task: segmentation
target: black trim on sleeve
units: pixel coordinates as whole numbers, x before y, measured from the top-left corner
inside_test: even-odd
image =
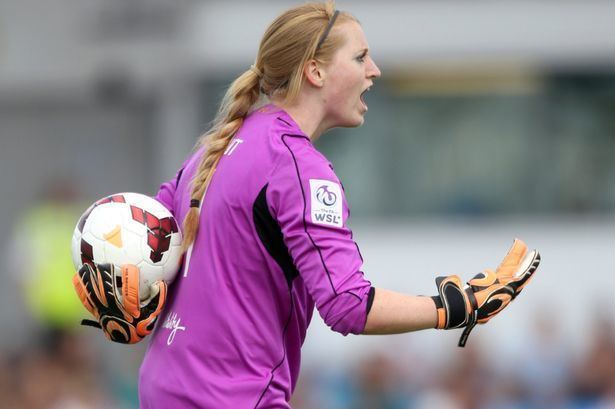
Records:
[[[279,225],[270,213],[266,198],[268,184],[264,184],[253,204],[253,222],[258,235],[263,245],[269,254],[281,268],[287,281],[290,301],[289,314],[284,325],[282,333],[282,356],[280,360],[271,370],[269,380],[261,392],[255,405],[254,409],[258,408],[271,385],[274,379],[276,371],[284,362],[286,358],[286,339],[287,333],[291,319],[294,313],[295,305],[293,293],[293,281],[299,274],[297,269],[283,240],[283,235]]]
[[[277,119],[284,123],[288,126],[292,128],[292,125],[287,121],[280,117],[277,117]]]
[[[177,189],[179,182],[184,170],[184,168],[183,168],[179,170],[176,180],[176,184],[175,185],[176,189]]]
[[[282,142],[286,147],[291,155],[294,163],[303,201],[303,209],[302,218],[304,230],[307,236],[319,255],[321,262],[330,283],[330,285],[335,296],[339,295],[338,294],[333,283],[330,272],[327,267],[323,257],[321,249],[317,245],[307,229],[307,223],[305,219],[305,216],[307,208],[307,203],[305,194],[297,161],[295,156],[292,150],[286,142],[285,137],[289,136],[292,137],[298,136],[303,138],[305,137],[301,135],[283,134],[281,137]]]
[[[292,282],[299,274],[299,273],[291,257],[288,249],[283,240],[283,235],[280,227],[276,221],[270,213],[266,198],[266,192],[269,184],[265,184],[259,193],[253,204],[253,222],[258,235],[263,245],[267,251],[280,267],[283,272],[289,288],[292,286]]]
[[[368,315],[371,310],[375,295],[375,288],[373,287],[371,287],[369,291],[368,296],[366,310],[366,311]]]
[[[292,283],[289,289],[290,305],[289,314],[284,327],[282,334],[282,338],[283,354],[281,359],[274,368],[272,368],[270,377],[268,383],[262,391],[253,409],[257,409],[270,386],[273,381],[275,375],[275,371],[283,364],[286,358],[286,338],[287,332],[295,307],[294,298],[292,294]]]
[[[310,138],[307,135],[303,134],[283,134],[282,137],[288,135],[288,136],[299,137],[306,139],[306,140],[311,142]],[[289,128],[293,129],[297,128],[283,118],[279,116],[278,115],[277,119],[287,125]]]

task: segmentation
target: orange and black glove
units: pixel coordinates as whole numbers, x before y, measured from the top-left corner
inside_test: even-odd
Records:
[[[505,308],[510,302],[516,298],[535,272],[540,262],[540,255],[536,250],[528,251],[527,247],[523,241],[515,239],[513,245],[496,271],[488,269],[472,278],[465,288],[457,275],[436,278],[439,295],[432,298],[436,305],[438,317],[436,329],[446,329],[465,328],[459,342],[460,347],[464,347],[470,333],[476,324],[484,324]]]
[[[109,340],[120,343],[133,344],[139,342],[152,331],[157,318],[161,312],[166,300],[167,292],[167,285],[162,280],[152,284],[152,290],[155,295],[143,306],[140,305],[139,290],[139,269],[134,265],[127,264],[121,267],[121,277],[115,277],[115,267],[111,264],[84,264],[73,277],[73,284],[82,303],[94,317],[97,321],[83,320],[82,324],[101,328]],[[121,293],[121,297],[116,296]]]

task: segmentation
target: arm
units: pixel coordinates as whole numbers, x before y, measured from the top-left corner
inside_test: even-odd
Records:
[[[272,214],[280,226],[291,258],[326,324],[334,330],[343,334],[392,334],[431,328],[444,329],[465,328],[459,346],[464,345],[474,325],[485,323],[508,305],[517,295],[531,277],[541,259],[536,251],[528,252],[524,243],[517,240],[496,272],[487,271],[476,276],[465,287],[458,276],[437,277],[438,296],[430,297],[409,296],[381,289],[376,290],[370,305],[370,282],[365,279],[361,270],[362,259],[347,223],[349,212],[340,183],[332,169],[311,154],[311,145],[298,138],[281,138],[289,153],[270,180],[267,198]]]
[[[540,262],[540,255],[536,250],[528,251],[527,246],[521,240],[515,240],[511,248],[496,271],[488,269],[472,278],[464,288],[460,277],[455,275],[437,278],[438,295],[434,297],[409,296],[382,289],[376,290],[372,307],[367,318],[364,334],[395,334],[431,328],[444,329],[465,328],[458,346],[464,346],[471,331],[476,324],[484,324],[500,312],[515,299],[532,277]]]
[[[369,306],[371,283],[364,277],[360,252],[347,225],[349,213],[341,184],[326,160],[316,152],[307,138],[291,136],[282,136],[283,150],[279,157],[278,168],[272,171],[266,193],[266,201],[272,216],[280,227],[290,258],[324,322],[333,330],[344,335],[363,333]]]
[[[176,189],[183,172],[185,163],[178,171],[173,179],[163,183],[160,187],[157,193],[153,198],[162,203],[175,217],[174,204],[174,197]]]
[[[367,318],[367,322],[363,334],[370,335],[375,335],[396,334],[426,329],[435,328],[437,323],[437,314],[435,304],[431,297],[419,296],[411,296],[379,288],[375,289],[373,304]]]
[[[172,179],[163,183],[160,187],[154,198],[160,202],[175,216],[175,193],[180,183],[189,183],[185,176],[182,180],[182,176],[190,161],[200,156],[203,149],[202,147],[195,153],[193,153],[188,156]]]

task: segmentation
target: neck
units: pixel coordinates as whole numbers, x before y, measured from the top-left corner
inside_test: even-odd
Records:
[[[316,141],[320,136],[320,135],[330,128],[327,124],[324,117],[324,112],[322,105],[305,98],[297,98],[297,102],[289,103],[282,100],[272,99],[272,103],[286,111],[299,126],[302,131],[309,137],[312,142]]]

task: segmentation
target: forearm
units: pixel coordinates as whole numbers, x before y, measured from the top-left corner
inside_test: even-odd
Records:
[[[367,318],[365,329],[363,333],[367,335],[373,335],[396,334],[432,328],[435,328],[437,319],[436,307],[433,300],[429,297],[421,296],[411,296],[379,288],[376,288],[373,303]]]

